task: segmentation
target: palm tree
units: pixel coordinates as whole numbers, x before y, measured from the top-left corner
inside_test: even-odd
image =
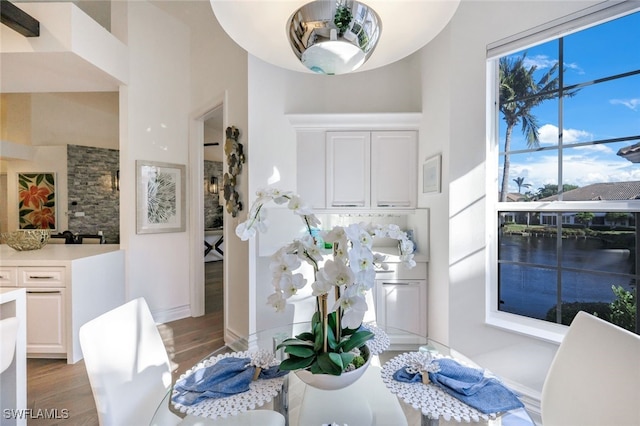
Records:
[[[557,91],[559,83],[558,75],[554,76],[558,69],[558,62],[553,66],[536,82],[533,75],[538,67],[534,65],[527,69],[524,64],[526,53],[519,57],[506,57],[500,58],[499,65],[499,107],[504,117],[506,124],[505,144],[504,149],[505,154],[500,201],[506,201],[508,190],[508,181],[510,165],[510,157],[509,153],[513,129],[517,124],[522,123],[522,131],[527,139],[527,144],[529,148],[539,147],[539,139],[537,118],[532,114],[532,109],[546,100],[557,97]]]
[[[519,177],[512,180],[517,184],[518,188],[518,193],[521,193],[521,189],[522,187],[529,188],[531,187],[531,184],[526,184],[524,183],[525,177]]]

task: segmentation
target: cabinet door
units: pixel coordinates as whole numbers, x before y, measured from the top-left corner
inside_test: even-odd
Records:
[[[376,297],[377,301],[376,305],[377,317],[378,323],[383,327],[391,327],[396,329],[408,331],[419,336],[426,337],[427,332],[426,321],[426,308],[427,304],[426,287],[426,280],[400,281],[391,281],[377,280]],[[394,338],[392,330],[387,332],[393,343],[411,343],[407,340],[401,342]]]
[[[371,189],[372,193],[371,197],[372,207],[381,209],[390,208],[396,209],[401,208],[413,209],[416,205],[417,191],[417,133],[413,131],[381,131],[372,133],[371,152]]]
[[[327,181],[326,196],[326,207],[333,207],[366,208],[370,207],[370,132],[327,132],[326,139],[326,177]]]
[[[50,354],[62,354],[66,353],[64,302],[64,289],[43,288],[39,289],[34,288],[32,289],[27,289],[27,353]]]

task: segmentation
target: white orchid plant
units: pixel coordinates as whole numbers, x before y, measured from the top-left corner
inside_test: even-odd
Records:
[[[363,361],[359,356],[359,350],[374,334],[360,326],[368,309],[366,294],[374,287],[376,268],[389,269],[385,262],[386,256],[373,252],[372,245],[375,238],[391,238],[398,241],[401,262],[410,268],[416,265],[413,259],[413,244],[405,233],[396,225],[352,224],[345,227],[339,226],[320,233],[322,240],[332,246],[332,258],[323,262],[325,253],[319,245],[314,231],[321,223],[297,194],[272,188],[257,191],[257,198],[252,205],[246,221],[237,226],[236,233],[240,239],[247,240],[255,236],[256,232],[266,232],[268,224],[263,206],[268,203],[284,204],[303,220],[307,231],[305,236],[281,248],[272,255],[270,266],[274,291],[268,298],[268,303],[278,311],[283,311],[287,300],[308,284],[302,273],[296,271],[305,262],[312,266],[314,273],[314,281],[311,285],[312,293],[316,298],[316,310],[311,323],[311,331],[286,340],[281,345],[289,357],[280,364],[280,369],[292,370],[308,369],[313,373],[324,373],[338,375],[359,366]],[[328,310],[328,297],[331,292],[335,301],[332,309]]]

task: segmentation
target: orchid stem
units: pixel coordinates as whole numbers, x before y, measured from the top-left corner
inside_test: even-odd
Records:
[[[326,354],[328,347],[328,324],[327,301],[327,295],[325,294],[321,296],[322,311],[323,323],[324,342],[323,340],[323,350]]]

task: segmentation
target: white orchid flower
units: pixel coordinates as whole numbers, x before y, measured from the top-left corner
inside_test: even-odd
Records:
[[[316,281],[312,283],[311,287],[312,289],[312,295],[315,297],[321,296],[326,294],[334,288],[333,284],[329,281],[324,278],[321,273],[318,273]]]
[[[354,292],[347,291],[337,300],[333,308],[334,311],[339,307],[343,310],[342,323],[342,328],[349,328],[353,329],[358,328],[361,324],[368,308],[365,298]]]
[[[334,228],[329,231],[324,231],[321,235],[324,241],[332,243],[338,242],[339,243],[346,243],[347,239],[347,236],[343,227],[339,226],[335,226]]]
[[[239,224],[236,228],[235,232],[238,237],[243,241],[246,241],[255,236],[256,230],[254,227],[250,226],[248,221]]]
[[[373,269],[374,263],[374,256],[372,252],[368,248],[364,247],[354,244],[352,248],[348,253],[349,263],[353,271],[357,272],[369,269]]]
[[[268,296],[267,303],[267,304],[271,305],[275,310],[277,312],[281,312],[285,310],[286,302],[281,292],[276,292]]]
[[[348,238],[354,245],[358,244],[370,248],[372,244],[373,240],[372,236],[362,225],[358,224],[350,224],[345,230]]]
[[[295,274],[283,274],[280,283],[280,287],[283,293],[284,298],[287,299],[296,294],[298,290],[302,288],[306,285],[307,281],[300,272]]]
[[[302,264],[298,258],[295,254],[284,254],[279,251],[272,256],[272,260],[269,266],[272,272],[274,279],[279,279],[284,274],[291,273],[297,269]]]
[[[336,261],[329,259],[325,263],[322,269],[323,273],[328,281],[333,285],[338,286],[343,286],[348,285],[354,282],[355,277],[353,271],[346,265],[340,261]]]

